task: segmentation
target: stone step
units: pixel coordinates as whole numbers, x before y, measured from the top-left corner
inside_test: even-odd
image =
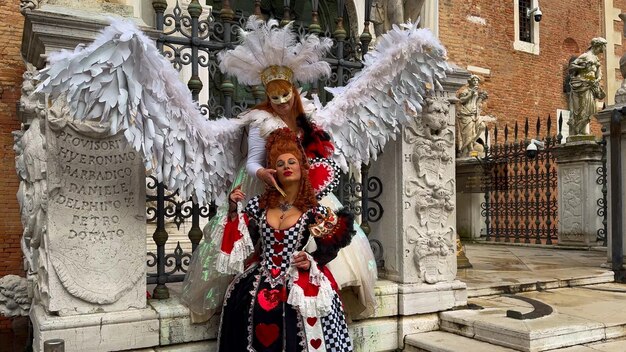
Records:
[[[529,292],[516,295],[475,298],[468,300],[470,306],[481,309],[450,311],[441,313],[441,330],[497,345],[521,351],[541,351],[578,345],[626,336],[626,310],[622,309],[626,295],[626,285],[610,283],[604,284],[536,292]],[[545,315],[534,319],[519,320],[507,317],[508,309],[523,315],[534,312]]]
[[[467,292],[468,298],[506,294],[513,294],[527,292],[549,290],[555,289],[607,283],[614,282],[614,275],[613,271],[606,270],[597,268],[599,269],[587,269],[584,273],[580,271],[571,274],[563,273],[559,273],[551,276],[541,277],[530,277],[513,280],[509,282],[503,279],[501,284],[495,285],[491,282],[484,285],[476,285],[468,284]]]
[[[419,333],[405,336],[405,347],[404,351],[409,352],[420,352],[424,351],[433,352],[457,352],[459,351],[470,352],[474,351],[479,352],[514,352],[515,350],[499,346],[443,331],[431,331],[433,332]]]

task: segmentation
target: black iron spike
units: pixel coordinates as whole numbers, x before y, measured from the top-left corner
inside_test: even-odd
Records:
[[[547,137],[550,137],[551,127],[552,127],[551,124],[552,126],[551,114],[548,115],[547,124]]]
[[[518,123],[516,120],[514,128],[514,142],[517,142],[518,140]]]
[[[536,128],[536,136],[537,140],[539,138],[540,130],[541,125],[539,116],[537,117]]]
[[[494,129],[494,145],[497,145],[498,139],[498,126],[496,125]]]
[[[524,139],[527,140],[528,140],[529,125],[529,121],[528,117],[525,118],[524,133]]]
[[[504,134],[504,143],[506,144],[508,140],[508,132],[509,134],[508,128],[508,124],[505,125]]]

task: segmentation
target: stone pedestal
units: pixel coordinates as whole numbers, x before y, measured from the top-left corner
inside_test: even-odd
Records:
[[[23,215],[34,218],[33,226],[43,228],[42,238],[30,242],[34,252],[29,260],[37,271],[35,286],[35,300],[30,314],[34,327],[35,351],[41,351],[44,341],[53,338],[65,339],[65,351],[105,351],[152,346],[159,343],[158,316],[146,306],[145,179],[144,166],[140,155],[129,146],[121,133],[110,137],[109,126],[98,124],[77,122],[69,118],[59,99],[47,112],[47,121],[36,120],[24,136],[26,144],[38,135],[44,150],[32,150],[26,145],[22,155],[26,164],[31,164],[44,171],[45,181],[31,185],[27,176],[22,183],[23,204],[29,205],[28,199],[43,199],[31,209],[23,208]]]
[[[383,243],[385,267],[380,276],[398,283],[398,315],[405,316],[435,312],[466,304],[465,284],[455,279],[457,270],[456,245],[456,194],[454,152],[454,107],[451,103],[455,99],[453,94],[467,79],[460,73],[453,73],[449,78],[456,83],[444,87],[446,92],[438,92],[435,98],[429,99],[421,116],[416,116],[413,124],[403,129],[402,137],[387,145],[383,154],[370,168],[370,173],[385,181],[383,195],[380,200],[386,213],[379,222],[371,223],[371,236]]]
[[[613,151],[611,147],[610,127],[611,117],[614,109],[620,109],[626,106],[622,104],[615,106],[609,106],[597,114],[597,119],[602,125],[605,130],[604,134],[607,139],[607,187],[608,191],[607,198],[607,224],[608,222],[607,235],[608,240],[607,247],[607,254],[609,264],[612,260],[612,240],[613,236],[611,227],[612,221],[616,216],[626,220],[626,207],[623,200],[626,199],[626,181],[622,178],[622,187],[621,194],[612,194],[611,175],[612,166],[610,161],[612,153],[617,152],[621,154],[621,176],[626,175],[626,123],[622,115],[621,132],[620,136],[621,140],[621,150],[617,151]],[[613,197],[620,197],[622,200],[622,214],[613,214],[611,207]],[[623,245],[622,252],[626,254],[626,221],[622,219],[622,241]],[[624,261],[626,263],[626,256]]]
[[[602,165],[602,147],[593,140],[577,139],[572,140],[568,138],[568,143],[556,147],[555,154],[557,159],[559,219],[558,245],[588,247],[596,245],[597,232],[602,226],[602,218],[597,214],[598,206],[598,199],[602,198],[601,186],[596,183],[598,176],[597,171]]]
[[[458,158],[456,161],[456,171],[457,211],[457,233],[462,240],[467,239],[479,239],[485,228],[485,224],[484,219],[481,214],[481,205],[484,201],[484,194],[482,187],[484,172],[479,160],[472,158]]]

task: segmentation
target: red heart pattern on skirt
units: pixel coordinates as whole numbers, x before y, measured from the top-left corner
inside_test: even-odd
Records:
[[[255,329],[255,335],[258,340],[261,344],[267,348],[274,343],[277,339],[279,335],[279,327],[275,324],[269,324],[259,323]]]
[[[281,294],[280,290],[276,289],[269,290],[267,289],[263,289],[258,292],[257,300],[262,309],[269,312],[270,311],[277,307],[281,300]]]
[[[318,349],[321,345],[322,342],[321,339],[317,338],[319,339],[311,339],[310,342],[311,346],[316,349]]]

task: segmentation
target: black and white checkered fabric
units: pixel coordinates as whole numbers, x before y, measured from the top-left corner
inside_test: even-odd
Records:
[[[245,209],[245,212],[252,218],[258,221],[260,219],[262,212],[259,203],[260,196],[256,196],[250,199]]]
[[[329,352],[349,352],[353,351],[352,343],[349,334],[342,305],[339,298],[336,294],[333,302],[334,308],[329,315],[321,318],[322,325],[322,329],[326,346],[326,350]]]

